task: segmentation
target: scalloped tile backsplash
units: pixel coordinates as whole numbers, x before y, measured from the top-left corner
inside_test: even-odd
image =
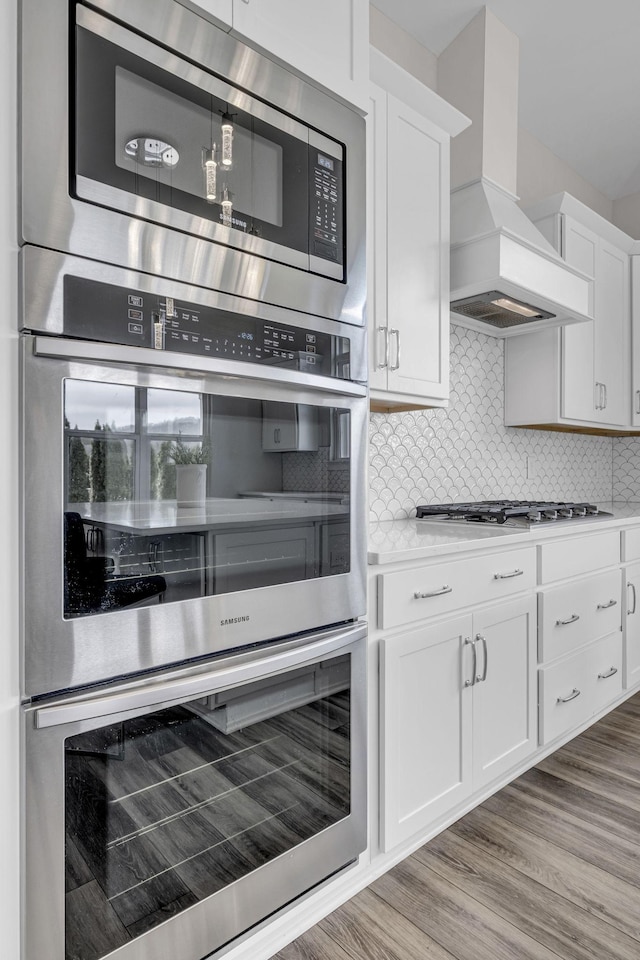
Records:
[[[401,519],[411,515],[416,503],[450,502],[456,500],[503,499],[640,500],[640,441],[510,428],[503,425],[503,340],[451,325],[451,390],[449,408],[387,414],[370,414],[369,459],[370,516],[372,520]]]

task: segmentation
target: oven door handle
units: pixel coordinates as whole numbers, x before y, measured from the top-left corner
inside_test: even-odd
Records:
[[[112,364],[144,366],[166,370],[190,371],[195,373],[231,376],[245,380],[274,382],[298,388],[302,386],[331,394],[366,398],[366,384],[299,372],[291,372],[276,368],[226,359],[220,360],[175,353],[143,347],[137,347],[50,337],[36,336],[34,342],[34,355],[56,359],[100,362]]]
[[[220,660],[211,670],[191,676],[152,682],[139,681],[130,688],[111,693],[71,700],[49,706],[36,707],[34,711],[35,726],[39,729],[103,717],[108,717],[153,706],[160,708],[172,703],[183,702],[281,673],[286,670],[324,659],[339,650],[347,647],[366,637],[366,625],[360,624],[345,629],[326,631],[277,646],[287,648],[274,653],[272,647]]]

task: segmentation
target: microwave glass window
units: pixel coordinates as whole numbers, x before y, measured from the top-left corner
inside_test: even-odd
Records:
[[[201,200],[205,189],[205,172],[203,168],[203,152],[215,145],[216,183],[215,198],[221,205],[224,196],[231,205],[228,219],[220,209],[221,222],[238,230],[244,227],[238,218],[244,214],[277,226],[282,226],[282,147],[242,125],[251,121],[244,114],[241,121],[239,112],[229,113],[227,104],[214,98],[209,106],[200,106],[128,71],[118,67],[116,71],[114,157],[116,165],[154,183],[161,182]],[[137,140],[141,130],[156,131],[155,137],[148,137],[146,163],[143,146],[127,149],[127,145]],[[231,147],[223,158],[223,126],[231,127]],[[163,153],[158,145],[165,143],[169,128],[171,142]]]
[[[64,382],[64,501],[62,508],[64,548],[64,615],[68,618],[99,614],[136,604],[174,601],[347,573],[350,568],[350,411],[341,408],[68,379]]]
[[[339,656],[241,687],[66,738],[65,745],[65,854],[66,876],[65,917],[67,960],[96,960],[246,875],[346,817],[350,812],[350,655]]]
[[[303,254],[308,252],[309,156],[308,132],[299,124],[302,138],[286,131],[292,121],[267,107],[272,123],[238,106],[251,100],[208,72],[189,67],[189,79],[200,80],[201,86],[182,78],[180,69],[164,70],[154,60],[148,60],[78,27],[76,87],[75,188],[78,196],[204,236],[207,228],[191,220],[192,216],[211,223],[210,238],[225,243],[224,235],[214,232],[220,229],[262,238]]]

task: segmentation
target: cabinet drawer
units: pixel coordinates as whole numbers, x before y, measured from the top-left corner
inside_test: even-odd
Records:
[[[622,672],[623,650],[621,634],[614,634],[604,638],[592,647],[589,652],[592,677],[595,683],[594,698],[594,712],[598,712],[614,699],[622,693]]]
[[[623,561],[631,561],[640,559],[640,526],[622,531],[622,557]]]
[[[622,583],[620,570],[614,570],[561,586],[542,590],[538,596],[539,612],[539,640],[538,649],[540,661],[549,661],[568,653],[583,645],[621,629],[621,597]]]
[[[578,654],[545,668],[539,670],[539,697],[540,745],[550,742],[560,735],[584,722],[593,713],[589,695],[590,681],[590,664],[587,650],[581,650]]]
[[[498,600],[525,590],[532,590],[535,585],[535,550],[526,548],[426,566],[380,575],[378,579],[378,626],[387,629],[458,610],[472,604]]]
[[[619,632],[596,641],[572,656],[539,670],[539,700],[540,744],[544,745],[571,729],[578,726],[621,694],[622,688],[622,637]]]
[[[618,531],[612,530],[598,534],[540,544],[538,544],[540,584],[591,573],[608,566],[618,565],[620,558],[620,540]]]

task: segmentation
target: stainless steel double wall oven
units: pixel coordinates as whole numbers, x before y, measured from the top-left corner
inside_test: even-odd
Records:
[[[356,858],[366,845],[365,578],[366,347],[364,325],[364,128],[362,117],[173,0],[95,0],[91,4],[22,0],[21,374],[22,378],[22,626],[24,718],[24,960],[202,960]]]

